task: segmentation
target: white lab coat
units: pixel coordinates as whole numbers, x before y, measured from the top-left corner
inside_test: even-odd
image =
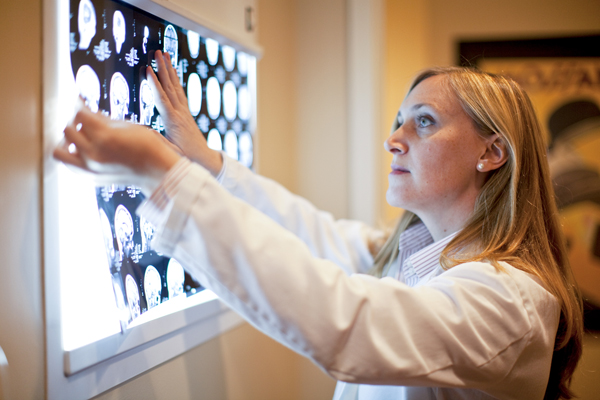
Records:
[[[486,263],[466,263],[446,271],[439,267],[419,279],[412,287],[388,277],[382,279],[351,272],[368,270],[372,262],[366,243],[367,236],[378,233],[358,222],[336,221],[328,214],[317,211],[310,203],[291,194],[275,183],[260,177],[230,160],[222,177],[222,187],[204,168],[182,159],[138,212],[157,226],[154,247],[179,261],[192,275],[257,328],[313,361],[334,378],[357,385],[339,384],[335,398],[422,399],[542,399],[545,392],[559,317],[558,302],[533,277],[505,263],[505,273]]]

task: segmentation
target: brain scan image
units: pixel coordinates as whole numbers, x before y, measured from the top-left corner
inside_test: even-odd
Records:
[[[113,35],[117,52],[119,55],[126,36],[126,28],[125,19],[121,11],[115,11],[113,15]]]
[[[225,69],[230,72],[235,68],[236,54],[235,49],[230,46],[223,46],[222,48],[223,62]]]
[[[155,229],[153,225],[149,221],[142,217],[140,217],[140,227],[142,239],[142,252],[147,252],[152,250],[152,240],[155,234]]]
[[[245,121],[249,120],[251,113],[251,99],[250,92],[247,85],[241,85],[238,92],[238,114],[241,119]]]
[[[202,89],[200,77],[197,73],[190,73],[187,84],[187,93],[188,105],[190,113],[195,117],[199,114],[201,109],[202,95]]]
[[[252,138],[250,133],[244,130],[239,136],[239,142],[238,146],[239,150],[239,160],[243,165],[247,167],[251,167],[253,162],[253,145]]]
[[[172,25],[168,25],[165,29],[164,36],[164,43],[163,52],[169,53],[173,67],[176,67],[178,59],[178,39],[177,34],[175,29]]]
[[[236,135],[233,130],[229,130],[224,137],[224,142],[223,147],[228,156],[236,160],[238,159],[238,140]]]
[[[228,81],[224,83],[223,92],[223,109],[225,117],[228,121],[232,121],[236,118],[237,112],[237,105],[238,101],[237,97],[237,93],[235,85],[232,81]]]
[[[78,13],[78,18],[79,44],[79,49],[85,50],[89,48],[90,43],[96,33],[96,15],[94,6],[90,0],[81,0],[79,4]]]
[[[185,277],[184,270],[180,263],[176,259],[171,258],[168,263],[166,276],[168,291],[169,300],[184,294],[184,285]]]
[[[242,52],[238,52],[237,55],[237,61],[239,74],[243,76],[247,76],[248,71],[247,60],[248,55]]]
[[[142,43],[143,53],[146,54],[147,52],[147,45],[149,37],[149,33],[150,34],[148,26],[145,26],[144,28],[143,45]]]
[[[151,120],[154,114],[154,110],[155,106],[153,92],[150,85],[146,79],[143,79],[140,85],[140,123],[146,125],[151,125]]]
[[[126,293],[131,319],[135,319],[139,316],[141,312],[140,305],[140,298],[139,293],[136,282],[132,276],[128,274],[126,277]]]
[[[217,41],[213,39],[207,38],[205,41],[206,50],[207,56],[208,61],[210,65],[216,65],[217,61],[218,61],[219,49],[219,45]]]
[[[119,250],[121,257],[125,256],[128,257],[132,254],[134,247],[134,239],[133,241],[134,229],[133,220],[130,213],[123,205],[119,205],[116,210],[115,213],[114,223]]]
[[[212,77],[208,79],[206,92],[208,113],[211,118],[214,119],[218,118],[220,113],[221,103],[221,93],[220,86],[218,81],[216,77]]]
[[[189,30],[187,32],[187,37],[189,50],[190,54],[193,59],[197,58],[199,54],[200,44],[200,39],[199,34],[193,31]]]
[[[155,267],[150,264],[146,269],[144,276],[144,289],[145,291],[148,309],[150,309],[160,304],[161,300],[162,283],[159,273]]]
[[[100,86],[100,81],[94,70],[88,65],[82,65],[77,72],[75,80],[76,86],[80,94],[85,101],[85,103],[93,112],[97,112],[99,108],[100,94],[101,93]]]
[[[217,129],[212,129],[209,133],[207,139],[207,144],[209,148],[219,151],[223,149],[222,146],[222,142],[221,137]]]
[[[116,252],[114,246],[113,236],[111,226],[108,217],[103,209],[99,209],[100,217],[100,222],[104,240],[105,244],[105,248],[107,255],[107,260],[111,266],[116,257]]]
[[[129,100],[129,87],[127,82],[121,73],[117,72],[112,75],[110,89],[110,99],[111,119],[124,120],[126,115],[128,114]]]

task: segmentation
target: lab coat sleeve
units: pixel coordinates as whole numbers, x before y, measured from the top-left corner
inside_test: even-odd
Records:
[[[412,288],[390,278],[379,279],[361,274],[347,275],[330,260],[316,258],[302,241],[254,208],[227,193],[207,172],[197,165],[190,165],[167,201],[159,201],[169,196],[155,194],[138,212],[157,226],[156,249],[181,261],[188,272],[256,327],[297,352],[311,359],[332,376],[343,381],[372,384],[482,387],[499,382],[511,369],[531,339],[531,313],[536,313],[536,306],[527,298],[527,291],[517,285],[512,274],[500,272],[487,263],[462,264],[443,273],[425,286]],[[548,298],[544,309],[555,304]]]
[[[224,166],[219,179],[223,187],[233,195],[251,205],[291,232],[303,241],[315,257],[324,258],[334,262],[348,273],[355,272],[365,272],[373,266],[373,258],[369,250],[369,242],[383,241],[383,232],[358,221],[344,219],[336,220],[330,213],[318,210],[314,205],[305,199],[292,193],[282,186],[274,181],[256,174],[239,163],[223,154]]]

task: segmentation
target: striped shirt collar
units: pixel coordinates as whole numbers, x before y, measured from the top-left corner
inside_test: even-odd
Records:
[[[420,280],[435,269],[439,264],[439,259],[443,250],[447,245],[458,233],[458,231],[436,242],[433,239],[424,224],[421,222],[410,227],[400,236],[399,245],[399,261],[405,278],[416,274]]]

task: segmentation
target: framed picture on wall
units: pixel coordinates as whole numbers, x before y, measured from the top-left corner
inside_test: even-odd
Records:
[[[587,36],[517,40],[479,41],[461,41],[458,45],[458,64],[465,66],[475,66],[485,71],[509,76],[523,86],[531,98],[547,138],[549,164],[568,246],[569,256],[575,277],[586,302],[586,328],[600,330],[600,34]]]

